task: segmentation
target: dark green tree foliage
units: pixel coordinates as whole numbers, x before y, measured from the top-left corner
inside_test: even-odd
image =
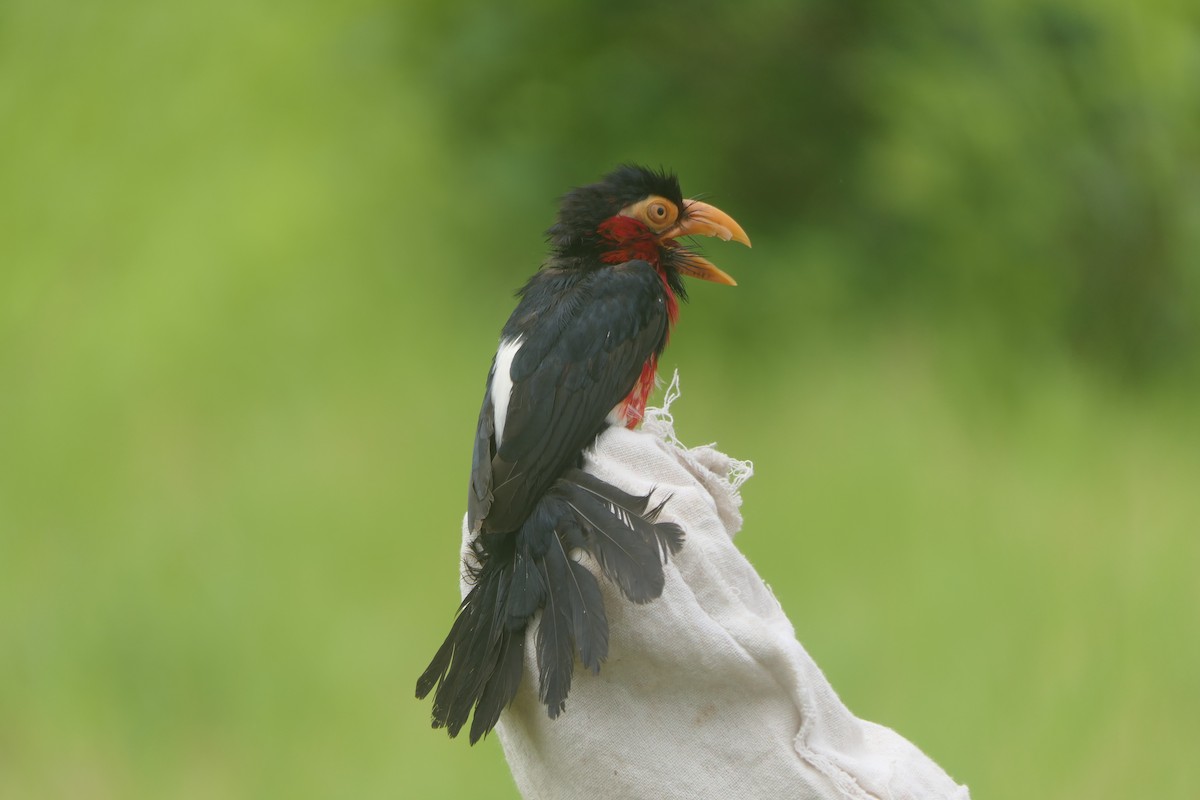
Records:
[[[462,156],[462,169],[492,177],[530,207],[562,190],[563,176],[586,182],[617,160],[661,161],[685,174],[687,187],[720,187],[722,203],[755,223],[755,235],[802,248],[809,238],[836,242],[837,272],[846,301],[868,315],[889,308],[980,325],[1022,350],[1057,344],[1134,377],[1196,361],[1200,280],[1200,10],[1183,3],[1051,2],[905,3],[859,0],[749,3],[427,4],[406,11],[406,64],[425,76],[429,102]]]

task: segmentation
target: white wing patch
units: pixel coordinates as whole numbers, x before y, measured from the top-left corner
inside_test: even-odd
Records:
[[[502,340],[496,355],[495,371],[492,382],[491,397],[493,407],[495,436],[497,447],[502,443],[507,411],[512,389],[511,368],[512,362],[524,341],[521,337],[511,340]]]

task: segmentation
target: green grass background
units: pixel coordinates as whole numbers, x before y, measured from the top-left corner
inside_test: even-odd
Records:
[[[497,331],[511,308],[510,293],[539,262],[557,191],[593,178],[612,162],[590,153],[577,168],[528,171],[537,131],[483,131],[487,158],[448,136],[426,74],[403,58],[413,23],[394,6],[358,1],[346,4],[6,4],[0,11],[0,798],[516,797],[495,738],[473,749],[428,728],[428,705],[412,699],[413,681],[447,630],[457,598],[455,562],[475,413]],[[882,314],[859,310],[841,290],[837,241],[767,231],[752,251],[712,245],[707,252],[742,283],[736,290],[697,285],[663,365],[682,372],[684,396],[674,409],[682,439],[755,460],[757,475],[744,487],[746,526],[739,539],[850,709],[907,735],[980,797],[1192,797],[1200,732],[1200,415],[1192,383],[1118,380],[1065,349],[1011,346],[969,316],[929,319],[918,305]],[[691,150],[680,157],[686,192],[709,191],[755,235],[757,220],[685,171],[704,159]],[[628,156],[670,161],[671,153],[644,154],[631,132]]]

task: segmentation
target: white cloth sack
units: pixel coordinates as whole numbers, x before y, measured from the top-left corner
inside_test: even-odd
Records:
[[[502,715],[497,729],[516,784],[526,800],[624,798],[843,798],[891,800],[952,798],[967,800],[969,793],[915,746],[891,730],[853,716],[800,643],[777,600],[731,540],[741,526],[739,486],[752,470],[708,445],[686,450],[676,441],[668,408],[675,395],[669,391],[665,409],[650,409],[641,431],[613,428],[601,436],[586,469],[628,492],[643,494],[654,488],[656,501],[669,495],[663,518],[679,522],[686,531],[685,547],[668,562],[663,596],[643,606],[631,604],[603,577],[600,581],[610,628],[609,656],[597,677],[577,664],[565,712],[552,721],[538,699],[534,625],[527,632],[524,678],[514,704]]]

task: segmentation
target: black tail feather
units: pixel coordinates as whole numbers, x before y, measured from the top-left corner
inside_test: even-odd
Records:
[[[634,521],[643,520],[652,525],[653,538],[657,540],[661,550],[661,559],[664,564],[669,556],[678,552],[683,545],[684,533],[681,527],[674,523],[659,523],[657,520],[670,496],[666,497],[657,505],[650,509],[649,504],[653,491],[643,496],[630,494],[582,470],[570,470],[564,478],[580,488],[597,496],[609,504],[614,514],[619,514],[618,509]],[[643,529],[643,535],[647,535]]]
[[[546,557],[539,563],[547,588],[546,600],[538,626],[536,655],[540,675],[539,686],[539,698],[546,705],[549,716],[554,719],[565,707],[565,701],[570,688],[574,666],[574,640],[572,628],[572,598],[569,592],[570,574],[567,557],[559,545],[548,550]]]
[[[572,470],[556,483],[549,494],[559,497],[570,506],[584,534],[583,546],[597,561],[607,577],[617,585],[629,600],[640,604],[660,597],[664,584],[663,564],[670,553],[677,552],[682,545],[683,531],[677,524],[654,522],[663,505],[648,510],[649,496],[640,497],[628,494],[581,470]]]
[[[539,676],[538,693],[552,719],[564,710],[577,655],[585,668],[597,673],[608,654],[609,628],[599,584],[590,570],[571,557],[572,550],[585,550],[596,560],[604,574],[633,602],[644,603],[659,597],[664,587],[663,563],[683,545],[683,531],[677,524],[656,522],[664,504],[650,508],[649,497],[629,494],[581,470],[570,470],[547,493],[517,533],[482,534],[473,545],[475,560],[467,575],[474,585],[462,603],[448,636],[415,686],[418,699],[434,692],[432,723],[455,737],[474,713],[469,735],[472,745],[489,732],[517,693],[523,669],[525,631],[530,620],[541,611],[535,645]]]
[[[523,629],[531,616],[543,605],[547,589],[537,562],[527,548],[518,547],[515,554],[512,572],[513,576],[509,589],[506,610],[506,627],[510,630]]]
[[[499,643],[499,635],[502,630],[496,611],[502,588],[510,578],[509,565],[501,564],[495,569],[489,569],[494,563],[486,566],[471,594],[480,592],[477,598],[467,597],[468,623],[461,644],[456,644],[455,661],[439,687],[434,699],[434,719],[443,718],[450,736],[456,736],[470,715],[494,668],[495,656]],[[456,672],[453,667],[460,662],[465,668]]]
[[[474,744],[495,726],[503,709],[511,703],[517,692],[523,669],[523,641],[525,632],[523,627],[517,632],[507,630],[502,634],[494,671],[481,693],[473,717],[470,732],[470,744]]]
[[[596,579],[583,565],[573,560],[569,560],[568,567],[571,573],[570,591],[572,599],[572,630],[582,664],[594,674],[599,673],[600,665],[608,655],[609,631],[607,618],[600,589]]]
[[[466,618],[463,611],[467,604],[467,599],[463,600],[450,632],[419,679],[416,686],[416,697],[423,700],[438,683],[444,681],[449,670],[456,641],[460,638],[465,627]]]
[[[664,579],[657,549],[639,532],[626,526],[622,520],[612,515],[602,501],[590,494],[580,493],[568,502],[577,516],[584,533],[585,548],[595,559],[604,573],[622,592],[628,599],[636,603],[648,602],[661,594]]]

